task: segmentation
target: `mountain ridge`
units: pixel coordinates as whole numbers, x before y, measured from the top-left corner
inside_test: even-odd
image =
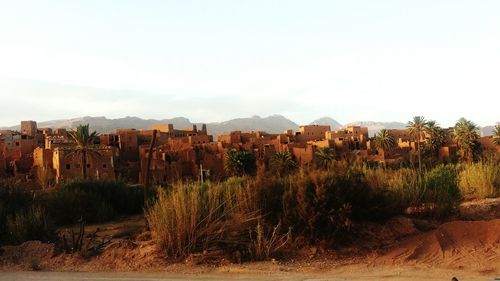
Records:
[[[187,117],[177,117],[162,119],[145,119],[134,116],[127,116],[120,118],[108,118],[104,116],[84,116],[75,118],[52,120],[38,122],[38,127],[64,128],[68,129],[73,128],[80,124],[90,124],[90,127],[100,133],[109,133],[114,131],[119,128],[125,128],[148,129],[154,124],[169,123],[173,124],[175,128],[181,129],[190,128],[194,125],[201,127],[201,122],[191,122]],[[238,130],[241,131],[265,131],[269,133],[281,133],[288,129],[299,130],[299,124],[296,123],[282,115],[276,114],[265,117],[256,116],[236,118],[220,122],[207,122],[207,128],[210,134],[217,136]],[[360,121],[356,121],[343,124],[328,116],[323,116],[308,124],[315,125],[330,125],[332,130],[337,130],[350,125],[364,126],[368,127],[370,136],[374,135],[381,129],[401,129],[406,128],[406,123],[398,122]],[[482,136],[491,135],[493,126],[487,126],[479,128]],[[20,125],[6,127],[0,127],[0,129],[19,130]]]

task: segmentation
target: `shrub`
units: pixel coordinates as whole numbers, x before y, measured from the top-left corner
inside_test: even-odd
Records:
[[[46,201],[47,208],[50,214],[58,225],[74,224],[80,219],[90,222],[100,222],[108,220],[114,217],[115,214],[110,206],[101,198],[95,194],[78,189],[63,188],[61,189],[47,194]]]
[[[500,166],[497,162],[489,161],[487,162],[482,162],[463,165],[458,177],[458,180],[460,191],[465,199],[477,199],[491,197],[495,197],[500,195]]]
[[[49,213],[54,219],[56,223],[61,225],[76,223],[81,217],[88,223],[107,221],[114,218],[118,215],[127,215],[141,213],[143,206],[143,192],[142,187],[130,186],[120,182],[90,181],[76,181],[67,184],[46,194],[45,201]],[[147,194],[155,194],[151,192]]]
[[[256,157],[252,153],[248,151],[239,151],[231,150],[227,152],[226,156],[225,169],[230,175],[235,176],[241,176],[255,173],[257,169],[256,161]]]
[[[34,204],[34,193],[16,188],[15,189],[13,184],[5,181],[1,181],[0,184],[0,245],[3,242],[10,241],[10,234],[8,233],[7,220],[10,217],[15,216],[15,214],[23,210],[28,209]]]
[[[73,224],[78,222],[81,218],[88,222],[103,222],[114,218],[119,215],[127,215],[139,213],[143,210],[143,189],[139,186],[128,186],[120,182],[86,181],[75,181],[45,192],[35,192],[22,189],[7,181],[0,181],[0,242],[20,243],[28,239],[47,239],[51,236],[50,225],[44,226],[47,221],[53,221],[56,225]],[[156,193],[151,189],[148,193],[153,198]],[[39,235],[33,233],[39,230]]]
[[[288,187],[289,183],[288,177],[281,177],[268,173],[263,175],[258,174],[256,178],[248,181],[252,186],[251,188],[255,191],[261,211],[262,215],[265,216],[265,221],[272,225],[277,225],[282,220],[283,212],[283,198],[285,190]]]
[[[260,217],[259,206],[258,208],[255,192],[245,179],[232,178],[227,181],[219,184],[205,183],[178,184],[169,192],[163,191],[159,192],[157,201],[147,210],[147,219],[154,236],[162,248],[171,257],[185,257],[189,254],[206,250],[216,247],[232,252],[237,251],[243,252],[248,249],[249,239],[249,230],[255,227]]]
[[[437,214],[444,214],[450,212],[458,203],[461,197],[457,182],[457,173],[455,167],[451,165],[439,165],[425,175],[425,180],[426,188],[423,200],[427,203],[435,203],[437,207]]]
[[[55,233],[53,228],[48,221],[45,211],[42,207],[34,205],[30,208],[16,212],[14,215],[8,217],[6,225],[10,237],[9,242],[16,244],[19,244],[25,241],[34,240],[49,241],[54,238]]]
[[[364,175],[367,182],[371,189],[378,191],[388,189],[389,185],[388,186],[388,181],[392,173],[394,171],[383,168],[370,168],[366,166],[363,166],[362,171]]]
[[[461,198],[457,183],[457,173],[455,167],[451,165],[441,165],[420,176],[414,169],[402,168],[396,170],[379,168],[375,169],[364,168],[363,170],[369,186],[373,189],[378,200],[373,200],[368,209],[379,208],[379,211],[388,216],[397,214],[407,207],[419,206],[423,203],[433,203],[437,205],[436,215],[442,215],[451,211]]]
[[[425,191],[425,187],[421,178],[416,170],[408,168],[402,168],[397,170],[391,171],[388,181],[388,186],[390,190],[396,193],[398,197],[401,201],[403,206],[412,206],[419,205],[422,201]]]
[[[333,238],[341,231],[349,228],[351,221],[351,203],[347,199],[349,196],[346,191],[348,186],[342,182],[342,178],[326,171],[309,171],[299,173],[290,177],[289,182],[283,198],[283,220],[286,225],[293,227],[297,233],[307,236],[310,240],[317,239],[329,239]]]

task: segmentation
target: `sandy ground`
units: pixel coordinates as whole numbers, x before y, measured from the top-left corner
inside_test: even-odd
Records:
[[[427,267],[417,267],[413,266],[407,267],[386,267],[382,266],[374,267],[359,265],[344,266],[340,268],[336,268],[314,272],[307,272],[283,271],[278,268],[271,270],[266,263],[258,263],[258,265],[253,265],[244,268],[224,267],[219,268],[211,272],[196,273],[186,272],[146,272],[121,272],[117,273],[109,272],[29,272],[22,271],[10,272],[0,272],[0,280],[16,280],[21,281],[26,280],[50,280],[54,281],[63,280],[105,280],[109,281],[118,280],[128,281],[133,280],[153,281],[160,280],[247,280],[251,281],[258,280],[281,280],[285,281],[306,280],[311,281],[315,280],[319,281],[326,280],[398,280],[405,281],[428,280],[451,280],[452,277],[456,277],[460,280],[472,281],[475,280],[494,280],[496,275],[489,273],[482,273]]]
[[[473,215],[480,220],[456,220],[439,225],[431,222],[399,217],[390,220],[384,224],[362,223],[355,227],[352,234],[352,246],[331,250],[325,250],[319,247],[306,247],[298,251],[297,255],[278,261],[272,261],[235,264],[221,257],[215,260],[203,259],[203,255],[177,262],[167,261],[146,232],[142,234],[144,221],[140,216],[121,221],[86,227],[89,234],[99,228],[99,236],[112,239],[101,254],[88,258],[83,258],[78,254],[67,254],[58,252],[53,244],[44,244],[38,241],[29,241],[19,246],[4,246],[0,258],[0,280],[381,280],[450,280],[455,275],[461,280],[492,280],[496,277],[500,277],[500,220],[496,214],[492,216],[492,211],[497,212],[499,206],[487,201],[488,206],[472,204],[460,211],[466,214],[468,219]],[[44,273],[31,273],[34,261]],[[94,272],[113,272],[113,279],[106,273],[97,274]],[[86,272],[73,275],[66,272]],[[66,273],[50,273],[49,271]]]

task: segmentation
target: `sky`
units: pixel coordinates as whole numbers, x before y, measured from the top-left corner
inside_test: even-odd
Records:
[[[352,1],[235,0],[219,1],[167,0],[115,1],[105,0],[65,1],[48,0],[44,1],[0,0],[0,126],[13,125],[31,119],[40,121],[88,116],[105,116],[111,118],[130,116],[161,119],[183,116],[197,122],[215,122],[240,117],[280,114],[300,124],[306,124],[320,117],[329,116],[343,123],[359,120],[390,121],[406,122],[418,114],[437,121],[443,126],[452,126],[457,119],[463,116],[481,125],[491,125],[500,120],[500,1],[493,0],[447,1],[436,0]]]

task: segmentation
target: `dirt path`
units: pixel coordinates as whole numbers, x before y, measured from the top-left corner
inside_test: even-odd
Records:
[[[491,274],[472,273],[439,269],[427,268],[403,267],[380,267],[372,268],[364,266],[348,266],[333,270],[319,273],[273,272],[263,273],[265,272],[244,273],[237,271],[204,273],[200,274],[160,273],[95,273],[71,272],[0,272],[0,281],[12,280],[25,281],[43,280],[52,281],[67,281],[129,281],[134,280],[147,281],[208,280],[242,280],[254,281],[259,280],[269,281],[273,280],[284,281],[324,281],[329,280],[333,281],[362,280],[394,280],[409,281],[424,280],[428,281],[439,280],[451,280],[452,276],[456,276],[462,281],[475,281],[494,280],[495,276]]]

